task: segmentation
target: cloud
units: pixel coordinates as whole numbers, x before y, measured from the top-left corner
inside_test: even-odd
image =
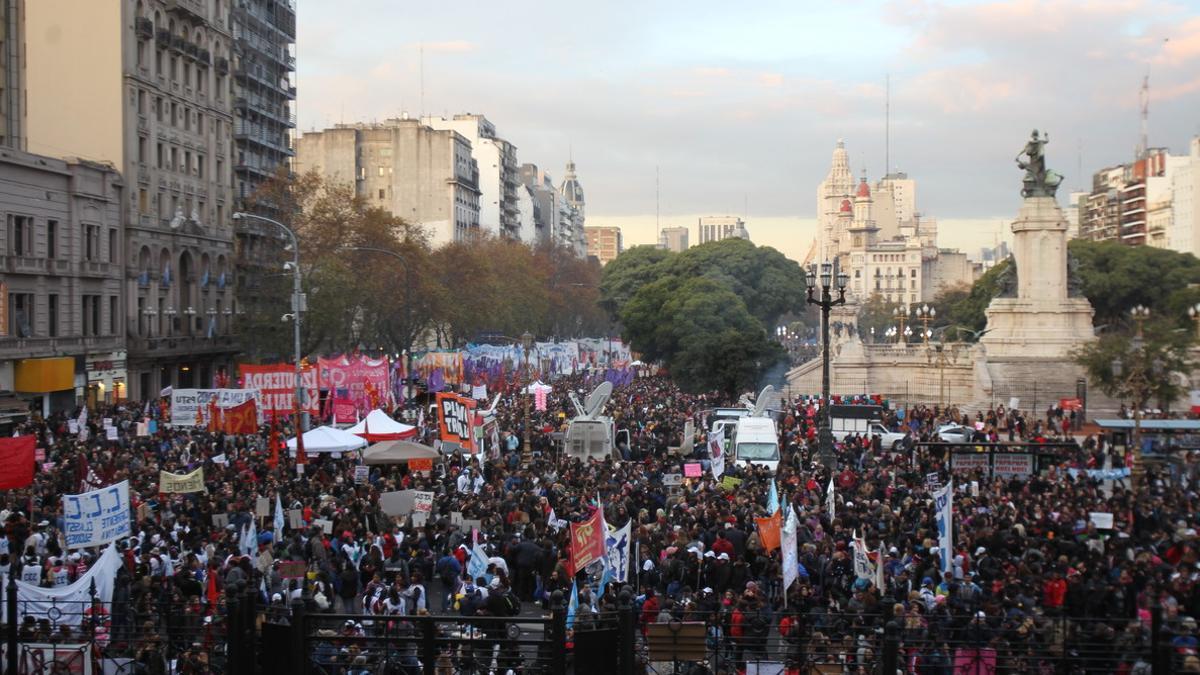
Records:
[[[441,41],[418,43],[415,46],[428,52],[457,53],[463,53],[475,51],[476,45],[470,41],[464,40],[449,40],[447,41]]]

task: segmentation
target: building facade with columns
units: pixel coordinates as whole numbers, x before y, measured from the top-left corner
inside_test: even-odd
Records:
[[[27,40],[25,132],[29,151],[54,156],[70,156],[110,163],[124,175],[119,264],[123,265],[124,305],[122,327],[127,337],[129,397],[155,397],[163,387],[209,386],[220,372],[231,372],[236,352],[233,259],[233,83],[229,65],[235,54],[229,0],[114,0],[107,2],[40,0],[25,3],[25,34],[58,36],[56,40]]]

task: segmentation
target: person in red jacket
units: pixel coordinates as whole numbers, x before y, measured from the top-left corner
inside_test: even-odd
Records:
[[[734,556],[735,550],[733,545],[726,537],[724,531],[718,531],[717,538],[712,545],[712,552],[718,556],[722,553],[727,553],[731,558]]]
[[[1043,583],[1043,605],[1048,612],[1058,612],[1062,607],[1064,602],[1067,589],[1067,584],[1058,571],[1056,570],[1050,572],[1048,580]]]
[[[645,636],[648,630],[647,626],[657,620],[657,616],[660,610],[660,605],[653,589],[647,589],[646,594],[646,598],[642,606],[642,611],[641,618],[643,635]]]

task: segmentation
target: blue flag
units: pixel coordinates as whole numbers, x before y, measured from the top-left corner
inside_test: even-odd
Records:
[[[767,508],[768,514],[774,514],[780,510],[780,503],[776,483],[773,479],[770,485],[770,489],[767,500]]]
[[[578,601],[577,582],[573,582],[569,602],[567,611],[566,624],[567,629],[572,629],[574,622],[578,605]]]
[[[596,598],[597,602],[603,597],[606,587],[613,577],[613,570],[610,566],[605,565],[600,579]]]

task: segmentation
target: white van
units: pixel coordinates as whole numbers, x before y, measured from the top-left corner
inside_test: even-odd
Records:
[[[780,449],[778,439],[778,434],[774,420],[769,417],[744,417],[737,420],[732,439],[732,457],[736,464],[740,466],[747,464],[766,466],[774,473],[780,460]]]

